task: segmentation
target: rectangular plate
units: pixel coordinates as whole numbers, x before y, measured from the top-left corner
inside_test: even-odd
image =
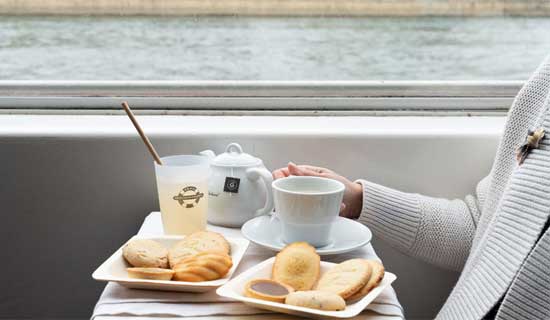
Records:
[[[271,272],[275,258],[273,257],[240,274],[236,277],[221,287],[216,291],[218,295],[244,302],[246,304],[259,308],[303,317],[324,319],[329,318],[350,318],[359,314],[387,287],[396,279],[396,275],[386,271],[381,283],[366,296],[355,302],[347,305],[345,310],[339,311],[327,311],[295,306],[252,298],[244,296],[244,287],[250,280],[260,278],[271,278]],[[321,261],[321,275],[336,264]]]
[[[233,265],[225,277],[217,280],[200,282],[167,281],[157,280],[149,280],[128,278],[126,268],[131,267],[124,259],[122,253],[122,248],[124,245],[120,248],[97,269],[92,275],[93,279],[100,281],[112,281],[129,288],[169,291],[198,292],[204,292],[212,290],[219,287],[227,282],[233,274],[241,260],[249,244],[248,240],[241,238],[232,238],[226,237],[231,247],[231,254]],[[167,248],[169,248],[174,244],[182,240],[185,236],[168,236],[146,237],[135,236],[129,240],[136,238],[149,239],[157,241]]]

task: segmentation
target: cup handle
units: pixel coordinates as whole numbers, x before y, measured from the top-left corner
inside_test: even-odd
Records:
[[[261,178],[266,188],[266,202],[264,207],[255,211],[255,216],[258,216],[270,213],[273,209],[273,199],[272,184],[273,178],[271,173],[267,169],[263,168],[251,168],[246,170],[246,175],[249,180],[255,181]]]

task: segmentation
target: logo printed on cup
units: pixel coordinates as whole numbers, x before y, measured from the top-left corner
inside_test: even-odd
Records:
[[[175,196],[174,195],[173,200],[176,200],[181,206],[185,205],[185,208],[192,208],[197,204],[198,204],[200,200],[204,195],[204,194],[199,191],[198,190],[195,186],[188,186],[184,188],[183,188],[181,192],[177,193],[179,194]]]

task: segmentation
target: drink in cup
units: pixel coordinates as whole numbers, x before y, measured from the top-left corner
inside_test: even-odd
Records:
[[[206,226],[206,218],[208,206],[208,187],[209,161],[207,157],[194,155],[179,155],[177,156],[170,156],[161,158],[163,164],[159,165],[155,162],[155,168],[160,207],[163,225],[165,234],[176,235],[187,235],[196,231],[205,230]]]

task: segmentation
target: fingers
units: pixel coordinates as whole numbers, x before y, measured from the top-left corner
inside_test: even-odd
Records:
[[[281,169],[274,170],[272,173],[272,175],[275,180],[278,179],[282,178],[287,177],[290,175],[288,168],[279,168]]]
[[[328,169],[320,167],[308,165],[300,165],[299,167],[307,170],[315,172],[321,174],[325,173],[329,173],[332,172]]]
[[[295,164],[291,162],[289,162],[288,165],[288,170],[289,174],[297,176],[300,176],[307,175],[302,169]]]
[[[323,173],[318,169],[322,169],[321,168],[310,166],[305,165],[301,165],[299,166],[291,162],[288,165],[288,170],[291,175],[300,176],[319,176]]]
[[[275,170],[272,173],[274,179],[278,179],[286,177],[290,175],[299,176],[322,176],[332,172],[329,170],[324,168],[308,165],[297,165],[292,162],[289,162],[288,167]]]

